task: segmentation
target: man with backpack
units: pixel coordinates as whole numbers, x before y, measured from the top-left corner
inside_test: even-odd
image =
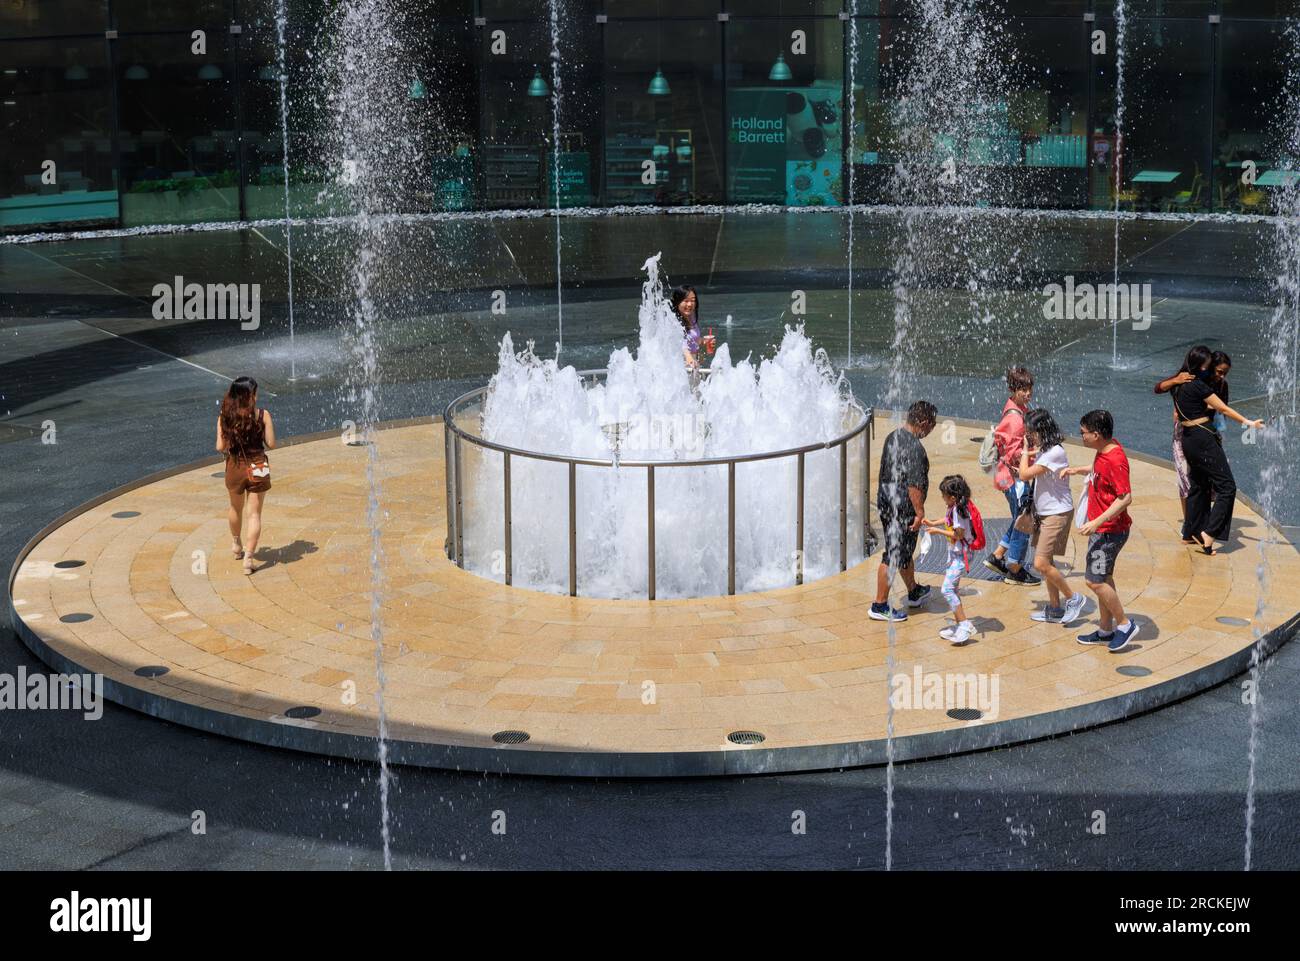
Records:
[[[908,590],[906,605],[914,609],[925,604],[931,592],[931,587],[916,585],[913,559],[921,527],[924,522],[924,504],[928,488],[929,459],[921,442],[932,431],[937,421],[937,408],[929,401],[917,401],[909,407],[904,425],[889,434],[883,445],[878,484],[877,508],[884,533],[884,550],[877,577],[877,596],[869,611],[869,618],[887,621],[906,621],[906,611],[891,608],[888,599],[893,570],[901,575]]]
[[[984,566],[1002,576],[1003,582],[1027,586],[1038,586],[1042,580],[1022,567],[1029,545],[1029,535],[1015,529],[1015,522],[1031,494],[1030,488],[1019,478],[1018,471],[1025,435],[1025,417],[1033,393],[1034,381],[1032,374],[1023,366],[1013,366],[1006,373],[1008,397],[999,422],[986,437],[980,453],[980,463],[985,472],[993,474],[995,488],[1006,497],[1010,513],[1010,523],[996,550],[983,560]]]

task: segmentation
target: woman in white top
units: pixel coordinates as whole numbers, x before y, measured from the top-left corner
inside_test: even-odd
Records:
[[[1080,617],[1087,603],[1086,595],[1071,591],[1064,576],[1055,564],[1054,558],[1065,553],[1068,546],[1074,508],[1069,478],[1060,474],[1068,465],[1063,436],[1051,415],[1046,409],[1033,409],[1026,416],[1026,441],[1020,454],[1019,475],[1022,480],[1034,482],[1033,509],[1035,524],[1031,545],[1034,552],[1033,566],[1046,583],[1049,597],[1046,608],[1031,615],[1032,619],[1043,622],[1068,624]]]

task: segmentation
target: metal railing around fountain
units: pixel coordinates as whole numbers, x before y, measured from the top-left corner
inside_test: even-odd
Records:
[[[582,466],[646,471],[648,599],[655,599],[655,471],[664,468],[727,466],[727,594],[736,594],[736,464],[790,458],[796,458],[795,584],[804,583],[805,458],[810,453],[839,447],[839,571],[848,567],[848,521],[849,513],[848,444],[864,434],[861,462],[862,523],[863,558],[871,553],[873,537],[870,521],[870,449],[873,436],[874,408],[856,408],[862,419],[851,430],[831,440],[783,450],[705,459],[648,461],[595,459],[532,451],[494,443],[465,430],[456,421],[472,403],[482,400],[488,389],[486,385],[461,395],[450,402],[444,413],[444,425],[448,537],[445,546],[448,558],[464,569],[464,497],[461,449],[462,443],[501,453],[503,460],[503,499],[502,534],[505,584],[513,584],[513,530],[511,476],[512,457],[567,464],[568,548],[569,596],[578,596],[577,467]],[[606,369],[578,371],[580,379],[597,382],[608,374]]]

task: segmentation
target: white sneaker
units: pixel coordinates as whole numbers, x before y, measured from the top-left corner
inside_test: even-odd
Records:
[[[1080,618],[1087,610],[1089,601],[1088,597],[1081,593],[1076,593],[1066,600],[1064,607],[1064,613],[1060,622],[1067,625]]]
[[[969,619],[949,628],[945,628],[939,632],[941,638],[947,640],[954,645],[962,645],[969,641],[976,632],[974,625]]]

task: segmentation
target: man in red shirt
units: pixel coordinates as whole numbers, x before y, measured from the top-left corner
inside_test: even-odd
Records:
[[[1062,470],[1061,477],[1088,473],[1087,495],[1087,523],[1078,529],[1090,537],[1086,556],[1085,583],[1096,595],[1099,607],[1099,630],[1078,637],[1081,644],[1105,644],[1110,652],[1117,653],[1128,648],[1138,633],[1138,624],[1129,620],[1120,601],[1113,576],[1117,558],[1128,538],[1131,524],[1128,508],[1132,502],[1128,458],[1121,444],[1113,438],[1113,417],[1107,410],[1093,410],[1083,416],[1080,422],[1082,442],[1096,453],[1092,467],[1072,467]]]

